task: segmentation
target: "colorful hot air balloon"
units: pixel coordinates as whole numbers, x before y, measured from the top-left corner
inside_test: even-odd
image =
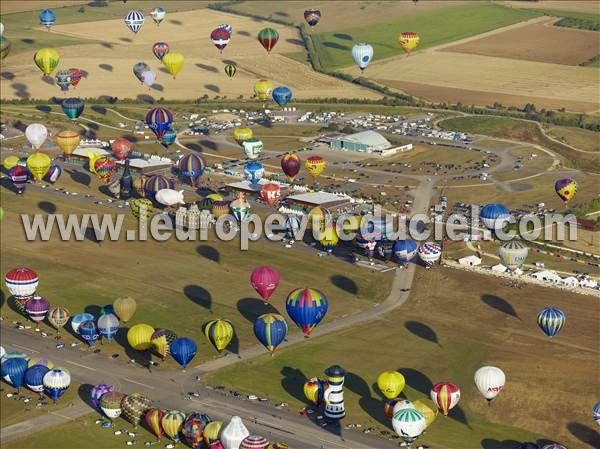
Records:
[[[5,353],[1,366],[1,375],[4,380],[9,383],[19,391],[24,384],[24,379],[28,366],[27,359],[21,357],[9,358],[7,359]]]
[[[449,411],[450,410],[457,405],[460,399],[460,389],[455,384],[448,382],[441,382],[434,385],[431,390],[430,395],[432,400],[444,415],[447,416]]]
[[[79,326],[78,333],[81,337],[89,346],[93,346],[99,337],[100,336],[98,328],[94,320],[89,320],[82,322]]]
[[[136,77],[140,82],[140,83],[144,83],[143,82],[142,74],[146,71],[151,70],[150,66],[149,66],[144,62],[137,62],[133,67],[133,72]]]
[[[557,194],[561,199],[565,205],[574,197],[577,192],[578,185],[576,181],[570,178],[563,178],[565,179],[560,179],[555,182],[555,190]]]
[[[132,10],[125,15],[124,20],[126,25],[133,33],[137,34],[142,27],[144,23],[145,19],[143,13],[140,11]]]
[[[279,314],[268,313],[260,316],[255,320],[253,328],[255,336],[263,346],[265,346],[269,352],[273,353],[277,347],[286,337],[288,329],[287,321]]]
[[[40,12],[39,17],[40,24],[45,27],[49,30],[55,22],[56,20],[56,15],[53,10],[45,9]]]
[[[114,172],[116,166],[116,162],[112,157],[103,156],[94,161],[94,171],[99,177],[102,182],[107,183]]]
[[[311,156],[306,160],[304,165],[308,172],[314,179],[320,175],[324,171],[326,167],[326,163],[324,159],[320,156]]]
[[[377,379],[377,384],[379,389],[387,399],[392,399],[398,397],[402,391],[405,385],[405,380],[404,376],[400,373],[396,371],[385,371],[380,374]]]
[[[153,7],[150,11],[149,13],[152,18],[157,25],[161,25],[160,24],[164,19],[166,15],[166,11],[164,8],[160,7]]]
[[[151,339],[154,332],[154,329],[150,326],[146,324],[136,324],[129,329],[127,333],[127,340],[130,346],[134,349],[138,351],[144,352],[152,347],[152,343]]]
[[[5,277],[5,284],[10,294],[17,299],[25,299],[29,300],[34,295],[39,283],[39,279],[36,272],[26,267],[17,267],[8,272]]]
[[[36,327],[38,327],[40,322],[44,320],[48,312],[50,305],[48,301],[44,298],[40,296],[35,296],[27,302],[25,306],[25,310],[30,319],[36,323]]]
[[[122,161],[126,159],[131,151],[133,147],[133,143],[122,137],[120,137],[112,142],[111,147],[113,152],[118,159]]]
[[[566,316],[563,311],[556,307],[546,307],[539,312],[537,320],[538,325],[543,332],[549,337],[553,337],[561,330],[564,325],[566,320]]]
[[[273,99],[280,107],[284,107],[289,103],[292,98],[292,92],[290,88],[283,86],[279,86],[272,90],[272,95]]]
[[[28,180],[30,175],[29,171],[27,168],[20,165],[16,165],[9,170],[8,174],[14,186],[17,190],[20,195],[26,186]]]
[[[155,57],[160,61],[162,61],[163,57],[169,52],[169,46],[167,43],[163,42],[156,42],[152,47],[152,51]]]
[[[507,267],[510,271],[514,271],[522,267],[528,255],[528,246],[517,240],[511,240],[501,244],[499,248],[499,257],[502,264]]]
[[[90,401],[95,408],[100,408],[100,403],[102,396],[114,390],[114,386],[107,384],[98,384],[93,386],[90,390]]]
[[[71,120],[76,120],[82,113],[84,111],[85,105],[84,101],[78,98],[68,98],[63,100],[61,104],[62,109],[66,116]]]
[[[175,78],[179,72],[180,72],[184,65],[184,58],[183,54],[176,52],[170,52],[170,51],[162,57],[162,62],[164,66],[171,75]]]
[[[136,428],[140,422],[143,415],[150,409],[152,404],[150,399],[138,393],[134,393],[124,397],[121,401],[121,408],[125,418],[133,424],[134,428]]]
[[[278,272],[275,268],[267,266],[262,266],[253,270],[253,271],[250,277],[250,282],[252,286],[265,302],[268,300],[274,292],[279,284],[280,280],[280,276]]]
[[[167,148],[174,143],[177,139],[177,132],[172,128],[170,128],[165,131],[161,140],[161,145],[162,145],[166,148]]]
[[[400,263],[406,263],[411,261],[417,255],[418,249],[418,244],[412,240],[409,239],[405,240],[399,240],[394,243],[393,250],[394,254]]]
[[[326,315],[328,308],[328,301],[324,294],[318,290],[310,288],[298,288],[289,293],[286,300],[286,309],[288,314],[294,323],[300,327],[306,336],[310,335],[315,326],[319,324]]]
[[[224,28],[216,28],[210,33],[210,38],[213,44],[218,49],[222,52],[229,42],[231,37],[230,33]]]
[[[248,128],[235,128],[233,131],[233,136],[237,143],[241,145],[244,141],[249,139],[253,137],[253,133],[252,129]]]
[[[319,241],[324,251],[331,253],[336,245],[337,245],[339,241],[339,237],[336,230],[335,226],[326,226],[324,230],[320,233],[321,237]]]
[[[186,415],[182,412],[178,410],[168,410],[164,415],[161,421],[161,424],[165,434],[170,437],[173,441],[178,442],[179,440],[179,434],[182,429],[184,423],[186,419]]]
[[[266,101],[270,98],[273,88],[273,83],[268,80],[261,79],[255,82],[254,87],[254,92],[258,100],[262,101]]]
[[[151,200],[145,198],[137,199],[131,202],[130,206],[131,208],[132,215],[136,218],[142,223],[146,223],[153,214],[154,210],[154,206]]]
[[[191,338],[181,337],[183,338],[178,338],[171,343],[170,347],[170,351],[171,355],[175,361],[185,369],[191,360],[195,357],[197,349],[196,343]]]
[[[111,313],[107,313],[102,315],[98,318],[98,330],[102,338],[106,338],[110,342],[117,332],[119,328],[119,319],[115,314]]]
[[[256,159],[261,153],[263,149],[263,145],[262,141],[256,138],[252,137],[242,142],[242,146],[244,150],[244,153],[248,159]]]
[[[435,242],[425,242],[419,246],[418,251],[418,255],[421,260],[425,263],[427,267],[431,267],[435,263],[440,260],[442,254],[442,250],[441,245]]]
[[[80,135],[76,132],[69,130],[63,130],[56,135],[56,139],[57,143],[63,152],[64,156],[70,156],[79,145],[80,141]]]
[[[250,203],[246,199],[244,194],[240,193],[230,204],[229,206],[233,215],[239,223],[243,222],[250,216],[251,208]]]
[[[170,344],[177,339],[177,335],[173,331],[166,329],[159,329],[161,328],[155,330],[151,337],[151,342],[153,346],[157,352],[161,357],[163,361],[165,360],[167,355],[170,354]]]
[[[80,325],[84,322],[89,321],[93,321],[95,318],[92,314],[83,312],[72,317],[71,322],[71,327],[74,333],[78,335],[79,335],[79,333]]]
[[[121,407],[121,403],[124,396],[122,393],[116,391],[112,391],[102,395],[99,402],[100,409],[102,410],[109,419],[113,420],[120,416],[122,411]]]
[[[413,403],[415,409],[422,414],[426,422],[426,427],[430,426],[436,418],[438,414],[438,409],[436,405],[429,399],[424,398],[418,400]]]
[[[147,426],[156,436],[158,441],[160,441],[165,432],[162,426],[162,420],[165,414],[165,410],[153,408],[148,410],[145,414],[145,421]]]
[[[277,43],[279,39],[279,34],[275,29],[271,28],[265,28],[260,30],[258,34],[258,39],[260,43],[265,49],[269,54],[274,47]]]
[[[43,379],[44,389],[47,395],[55,402],[64,394],[69,387],[71,382],[71,377],[68,371],[56,367],[55,369],[51,370],[45,374]]]
[[[222,216],[227,215],[229,211],[229,203],[226,201],[214,201],[212,205],[211,206],[211,214],[215,217],[213,218],[217,219]]]
[[[192,186],[196,187],[199,179],[202,175],[206,166],[206,162],[202,157],[195,154],[185,154],[179,161],[178,166],[180,174],[183,178],[187,178]]]
[[[234,336],[234,329],[232,324],[229,320],[223,319],[216,319],[208,322],[204,327],[204,333],[206,338],[220,354],[229,344]]]
[[[258,184],[264,175],[265,171],[263,164],[257,161],[252,161],[244,164],[244,175],[249,182],[254,185]]]
[[[207,423],[200,413],[191,413],[187,418],[184,423],[182,427],[181,432],[184,437],[185,441],[190,445],[192,449],[200,449],[204,441],[203,437],[204,435],[204,428]]]
[[[80,81],[83,75],[81,70],[77,68],[71,68],[69,69],[68,69],[70,76],[71,81],[71,85],[75,88],[76,88]]]
[[[113,307],[114,311],[120,320],[125,323],[130,320],[133,316],[136,310],[136,302],[133,298],[129,297],[125,297],[116,299],[113,303]]]
[[[364,43],[359,43],[354,45],[352,49],[352,56],[355,62],[358,66],[362,72],[368,66],[371,61],[373,57],[373,48],[371,45]]]
[[[44,75],[48,75],[54,71],[58,64],[60,59],[58,53],[55,49],[51,48],[42,48],[35,53],[34,57],[34,61],[37,67],[41,70]]]
[[[28,125],[25,131],[25,135],[27,139],[31,145],[33,149],[37,150],[43,145],[47,138],[48,134],[48,130],[44,125],[37,123],[32,124]]]
[[[399,35],[398,40],[399,44],[406,53],[410,55],[413,50],[419,45],[420,37],[416,33],[412,32],[403,32]]]
[[[493,231],[497,229],[501,229],[506,222],[510,216],[510,210],[505,206],[501,204],[497,203],[488,204],[483,207],[480,212],[480,218],[484,224],[488,229]]]
[[[281,166],[284,173],[287,177],[290,182],[293,182],[296,177],[300,171],[301,167],[301,161],[300,157],[296,154],[290,154],[284,155],[281,159]]]
[[[172,189],[174,186],[172,182],[166,178],[160,175],[154,175],[149,177],[146,181],[144,186],[145,192],[145,196],[151,200],[155,200],[155,196],[160,190],[167,189]]]
[[[261,198],[265,203],[269,205],[273,205],[278,202],[281,194],[281,186],[276,183],[268,183],[262,185],[260,193]]]
[[[223,422],[219,421],[212,421],[205,425],[204,434],[204,440],[205,444],[209,445],[219,439],[220,432],[223,426]]]
[[[317,25],[321,17],[321,11],[317,9],[312,8],[304,11],[304,18],[305,20],[311,28]]]
[[[65,308],[57,306],[53,306],[48,312],[47,316],[48,320],[52,326],[56,328],[59,334],[62,328],[68,321],[70,317],[69,311]]]
[[[413,409],[407,408],[401,410],[394,414],[392,421],[392,425],[394,430],[402,440],[410,445],[414,440],[420,436],[426,427],[426,423],[425,419],[421,413]]]
[[[556,443],[550,443],[552,444],[545,445],[540,449],[567,449],[564,445]]]
[[[268,449],[269,441],[265,438],[261,436],[255,435],[249,435],[243,439],[238,449]]]
[[[36,364],[29,367],[26,371],[24,377],[24,383],[28,388],[37,393],[42,393],[44,390],[43,378],[50,370],[47,366]]]
[[[173,116],[171,112],[165,108],[159,107],[150,110],[146,115],[145,122],[148,126],[154,133],[156,137],[160,142],[166,130],[172,127],[173,121]]]
[[[36,181],[41,181],[44,177],[48,171],[52,163],[51,158],[47,155],[38,151],[39,152],[34,153],[27,158],[27,167],[29,171]]]
[[[306,398],[308,400],[315,406],[319,406],[322,401],[323,400],[326,382],[316,377],[314,377],[305,381],[303,390]]]
[[[226,66],[225,64],[224,70],[226,74],[229,78],[233,78],[235,75],[237,71],[237,66],[234,64],[227,64]]]
[[[491,366],[483,366],[476,371],[474,377],[474,381],[478,389],[488,402],[496,397],[502,390],[505,384],[505,374],[501,369]]]
[[[11,47],[11,43],[9,39],[4,36],[0,36],[0,60],[4,60],[8,55],[10,52]]]
[[[61,91],[68,91],[68,90],[71,85],[71,76],[69,71],[67,70],[61,70],[56,72],[55,77],[55,81],[57,85],[61,88]]]

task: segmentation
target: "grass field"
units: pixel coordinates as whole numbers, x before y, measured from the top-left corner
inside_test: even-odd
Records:
[[[507,6],[515,8],[523,8],[541,10],[550,10],[555,12],[557,16],[565,15],[567,16],[571,15],[580,17],[584,17],[597,15],[598,11],[596,3],[585,0],[546,0],[535,2],[524,2],[520,0],[508,0],[504,2]]]
[[[567,144],[586,151],[600,151],[600,133],[589,130],[571,127],[555,126],[549,126],[549,133],[550,135]]]
[[[420,43],[417,51],[476,35],[536,17],[538,13],[507,8],[499,5],[487,3],[473,3],[419,12],[373,26],[346,28],[343,33],[333,32],[313,34],[312,38],[317,48],[319,58],[323,67],[330,69],[335,69],[354,65],[350,50],[355,43],[366,42],[374,47],[374,60],[379,61],[383,59],[404,54],[397,42],[398,34],[403,31],[416,31],[420,36]],[[367,69],[364,75],[373,76],[368,74],[375,71]]]
[[[295,409],[304,404],[302,385],[306,377],[321,375],[324,368],[336,362],[348,371],[344,388],[347,417],[345,421],[390,430],[390,425],[383,413],[383,402],[374,384],[380,371],[399,368],[408,381],[403,395],[413,400],[428,396],[430,385],[442,379],[452,379],[462,388],[461,403],[446,419],[441,414],[419,442],[433,446],[456,449],[487,448],[513,448],[510,442],[548,439],[579,448],[585,443],[593,443],[597,435],[588,412],[595,400],[578,387],[580,382],[589,382],[589,376],[594,371],[599,349],[597,336],[598,322],[588,311],[598,309],[595,298],[572,295],[566,296],[558,290],[529,286],[519,290],[506,286],[501,280],[447,269],[435,269],[428,272],[419,270],[410,300],[400,311],[381,320],[316,340],[302,347],[285,349],[277,358],[263,357],[234,368],[228,368],[212,374],[208,382],[234,386],[244,391],[265,394],[273,400],[286,400]],[[501,367],[507,375],[506,388],[489,408],[473,386],[473,371],[484,363]],[[535,318],[540,308],[549,304],[564,308],[570,321],[558,338],[550,343],[537,328]],[[552,409],[558,399],[565,413],[558,416]],[[567,377],[561,374],[566,362],[572,367]],[[364,354],[369,354],[368,364]]]

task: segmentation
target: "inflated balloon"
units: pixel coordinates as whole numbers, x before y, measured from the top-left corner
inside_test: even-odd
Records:
[[[27,359],[19,357],[11,358],[7,359],[5,353],[1,366],[1,375],[4,380],[9,383],[19,391],[24,384],[24,379],[28,366]]]
[[[319,290],[310,288],[298,288],[289,293],[286,300],[286,309],[288,314],[292,320],[303,332],[305,336],[309,336],[313,329],[322,321],[326,314],[328,309],[328,301],[324,294]]]
[[[113,303],[113,307],[114,311],[120,320],[125,323],[129,321],[133,316],[136,310],[136,302],[133,298],[129,297],[125,297],[116,299]]]
[[[250,283],[255,290],[265,302],[269,299],[276,289],[280,281],[280,277],[279,273],[275,268],[267,266],[262,266],[253,270],[253,271],[250,277]]]
[[[155,198],[157,202],[163,205],[170,207],[178,204],[183,205],[185,204],[184,198],[183,194],[184,190],[165,189],[161,189],[156,193]]]
[[[272,95],[273,99],[279,106],[284,107],[289,103],[292,98],[292,92],[290,88],[283,86],[279,86],[272,90]]]
[[[243,423],[242,419],[238,416],[233,416],[230,422],[225,426],[221,432],[221,436],[220,438],[222,443],[226,449],[239,449],[242,441],[249,435],[249,431]]]
[[[265,203],[269,205],[273,205],[278,202],[281,195],[281,186],[276,183],[268,183],[262,185],[260,193],[261,198]]]
[[[50,370],[47,366],[36,364],[29,367],[26,371],[24,377],[24,383],[27,387],[33,391],[41,394],[44,390],[43,378]]]
[[[437,407],[434,402],[429,399],[424,398],[415,401],[413,403],[415,410],[419,411],[423,416],[426,422],[426,427],[430,426],[436,418],[439,412]]]
[[[121,403],[124,396],[122,393],[116,391],[112,391],[102,395],[99,404],[100,408],[105,414],[109,419],[113,420],[119,417],[122,411],[121,407]]]
[[[71,85],[75,88],[76,88],[80,81],[83,75],[81,70],[76,68],[71,68],[67,71],[69,71],[71,81]]]
[[[157,77],[156,72],[155,72],[151,70],[147,70],[143,72],[142,72],[141,76],[142,80],[141,80],[143,85],[150,88],[155,82]]]
[[[120,137],[113,141],[111,145],[112,150],[115,155],[118,159],[122,161],[126,159],[132,150],[134,144],[128,140],[124,138]]]
[[[58,53],[55,49],[51,48],[42,48],[35,53],[34,57],[34,61],[37,67],[41,70],[44,75],[48,75],[54,71],[58,64],[60,59]]]
[[[31,145],[33,149],[39,149],[43,145],[47,138],[48,134],[48,130],[44,125],[37,123],[32,124],[28,125],[25,131],[25,135],[27,139]]]
[[[44,320],[49,310],[50,306],[48,300],[40,296],[35,296],[27,302],[25,306],[25,310],[30,319],[36,323],[36,327],[38,327],[40,322]]]
[[[152,347],[152,336],[154,332],[154,328],[149,325],[145,324],[136,324],[129,329],[127,333],[127,340],[130,346],[134,349],[138,351],[146,351]]]
[[[55,402],[64,394],[69,387],[71,382],[71,378],[69,372],[63,369],[57,368],[46,373],[43,379],[44,389],[47,395]]]
[[[409,55],[410,55],[413,50],[419,45],[420,37],[416,33],[412,32],[403,32],[399,35],[398,40],[399,44],[404,51]]]
[[[211,214],[215,217],[213,218],[217,219],[222,216],[227,215],[229,211],[229,202],[225,201],[214,201],[210,208]]]
[[[233,136],[237,143],[241,145],[244,141],[249,139],[253,137],[253,133],[252,129],[248,128],[235,128],[233,132]]]
[[[226,23],[222,23],[217,26],[217,28],[223,28],[227,30],[231,35],[233,31],[233,29],[231,25]]]
[[[503,242],[499,248],[499,254],[500,262],[511,271],[514,271],[522,267],[528,255],[528,246],[517,240],[510,240],[512,241]]]
[[[33,177],[36,181],[41,181],[44,177],[48,171],[50,167],[52,162],[51,158],[47,155],[38,151],[39,152],[34,153],[27,158],[27,167],[29,171]]]
[[[354,45],[352,49],[352,56],[355,62],[362,72],[368,66],[371,61],[373,57],[373,48],[371,45],[364,43],[359,43]]]
[[[184,368],[186,368],[190,361],[195,357],[197,349],[196,343],[190,338],[182,337],[183,338],[178,338],[171,343],[170,348],[170,352],[174,360],[180,365]]]
[[[92,314],[84,312],[76,315],[72,317],[71,321],[71,325],[72,329],[75,334],[79,335],[79,329],[81,324],[86,321],[93,321],[95,318]]]
[[[166,11],[164,8],[160,7],[153,7],[150,11],[149,13],[152,18],[157,25],[161,25],[160,24],[164,19],[166,15]]]
[[[165,189],[170,189],[174,187],[172,182],[163,176],[159,175],[155,175],[148,177],[144,184],[145,194],[146,197],[154,201],[156,195],[160,190]]]
[[[14,186],[17,190],[20,195],[26,186],[27,182],[29,179],[30,173],[27,168],[20,165],[16,165],[9,170],[8,174]]]
[[[64,156],[70,156],[75,150],[79,145],[81,139],[80,134],[74,131],[68,130],[63,130],[56,135],[56,139],[57,143],[63,152]]]
[[[250,216],[251,208],[250,204],[245,197],[244,193],[240,193],[230,204],[230,208],[232,213],[238,222],[240,223],[246,220]]]
[[[326,163],[324,159],[320,156],[311,156],[306,160],[304,165],[310,175],[314,178],[318,176],[324,171],[326,167]]]
[[[552,443],[542,447],[541,449],[568,449],[564,445],[556,443]]]
[[[124,20],[126,25],[132,32],[137,34],[143,25],[145,20],[143,13],[141,11],[137,11],[133,10],[135,11],[130,11],[125,15]]]
[[[227,347],[232,340],[234,335],[234,329],[232,324],[229,320],[223,319],[208,321],[204,327],[204,333],[206,338],[214,347],[220,353]]]
[[[53,306],[48,312],[47,318],[51,325],[56,328],[59,334],[62,328],[68,321],[70,317],[69,311],[65,308],[57,306]]]
[[[198,155],[190,153],[185,155],[179,160],[178,165],[180,176],[188,180],[190,184],[194,187],[196,187],[199,179],[204,172],[206,165],[204,158]]]
[[[151,408],[152,404],[150,399],[138,393],[134,393],[124,397],[121,401],[121,408],[125,418],[133,424],[136,429],[144,414]]]
[[[218,440],[221,430],[223,426],[223,422],[219,421],[214,421],[207,423],[204,429],[204,441],[210,448],[210,444]]]
[[[300,171],[301,167],[301,161],[300,157],[296,154],[290,154],[284,155],[281,159],[281,166],[284,173],[287,177],[290,182],[293,182],[296,177]]]
[[[501,369],[491,366],[483,366],[476,371],[474,377],[474,381],[478,389],[488,402],[496,397],[502,390],[505,384],[505,374]]]
[[[483,207],[480,212],[480,218],[484,224],[488,229],[493,231],[502,228],[505,223],[506,223],[510,216],[510,211],[507,207],[502,204],[498,203],[491,203],[493,204],[488,204]]]
[[[231,36],[229,32],[224,28],[216,28],[210,33],[210,38],[213,44],[222,53],[224,48],[226,47],[230,40]]]
[[[237,66],[234,64],[227,64],[226,66],[225,64],[224,70],[226,74],[229,78],[233,78],[235,75],[237,71]]]
[[[84,111],[85,105],[84,101],[78,98],[68,98],[63,100],[61,104],[62,109],[65,114],[68,118],[72,120],[76,120],[82,113]]]
[[[268,313],[260,316],[256,319],[253,326],[254,334],[259,341],[269,352],[273,353],[279,345],[286,337],[288,329],[287,321],[279,314]]]
[[[137,62],[133,67],[133,72],[136,77],[140,82],[141,83],[143,83],[142,73],[151,70],[150,66],[149,66],[144,62]]]
[[[244,153],[248,159],[257,159],[261,153],[263,149],[263,142],[256,138],[252,137],[242,142],[242,146],[244,150]]]
[[[254,92],[259,101],[265,101],[269,99],[271,95],[273,88],[273,83],[268,80],[261,79],[254,83]]]
[[[18,165],[19,160],[18,156],[11,155],[6,157],[5,157],[3,161],[3,166],[7,172],[9,170],[14,166]]]
[[[8,55],[10,52],[11,47],[11,43],[9,39],[4,36],[0,36],[0,60],[4,60]]]
[[[271,51],[277,43],[279,39],[279,34],[275,29],[271,28],[265,28],[260,30],[258,34],[258,39],[260,43],[270,55]]]
[[[321,11],[317,9],[312,8],[304,11],[304,18],[305,20],[311,28],[317,25],[321,17]]]
[[[246,178],[246,180],[252,184],[258,184],[264,175],[265,171],[263,164],[257,161],[251,161],[244,165],[244,175]]]
[[[563,311],[556,307],[546,307],[539,312],[537,320],[538,324],[541,330],[549,337],[553,337],[561,330],[564,325],[566,321],[566,316]]]
[[[250,435],[243,439],[238,449],[268,449],[269,441],[265,438],[261,436],[255,435]]]
[[[114,390],[114,386],[107,384],[97,384],[92,387],[90,391],[90,401],[94,407],[99,408],[100,406],[100,401],[103,395],[110,392]]]
[[[81,337],[89,346],[93,346],[100,336],[97,325],[94,320],[88,320],[83,322],[79,326],[78,333]]]
[[[392,399],[387,401],[386,401],[384,405],[384,412],[386,416],[390,419],[392,419],[394,413],[393,410],[398,401],[396,399]]]
[[[450,410],[457,405],[460,399],[460,389],[455,384],[448,382],[441,382],[434,385],[430,391],[430,395],[432,400],[443,414],[447,416]]]
[[[324,396],[324,392],[326,388],[326,384],[327,383],[316,377],[314,377],[305,381],[303,389],[306,399],[310,401],[314,406],[319,406],[322,401]]]
[[[175,78],[179,72],[180,72],[184,65],[184,58],[183,54],[176,52],[169,52],[163,56],[162,61],[164,66],[171,75]]]
[[[328,226],[320,233],[321,237],[319,241],[324,251],[331,253],[336,245],[337,245],[339,241],[339,237],[336,230],[335,226]]]
[[[53,10],[45,9],[40,12],[39,16],[40,24],[45,27],[49,30],[55,22],[56,20],[56,15]]]
[[[169,46],[167,43],[163,42],[155,42],[157,43],[153,44],[152,49],[154,56],[160,61],[162,61],[163,57],[169,52]]]
[[[116,161],[110,157],[104,156],[97,159],[94,163],[94,171],[99,177],[102,182],[107,183],[114,172],[116,167]]]
[[[71,85],[71,76],[69,71],[67,70],[59,70],[55,75],[55,79],[56,83],[61,89],[61,91],[68,91],[68,90]]]
[[[174,143],[177,139],[177,132],[172,128],[170,128],[165,131],[161,140],[161,144],[166,148],[167,148]]]
[[[147,426],[156,436],[158,441],[160,441],[165,432],[162,425],[162,420],[165,414],[165,411],[161,409],[149,409],[146,413],[144,418]]]
[[[426,421],[422,414],[415,409],[405,408],[394,414],[392,421],[392,425],[394,430],[402,439],[406,443],[411,443],[422,434],[426,427]]]
[[[395,405],[393,409],[392,416],[398,412],[398,411],[406,409],[415,409],[415,407],[412,401],[406,399],[404,400],[397,400]]]
[[[387,399],[393,399],[398,397],[402,391],[405,385],[405,380],[404,376],[400,373],[396,371],[385,371],[380,374],[377,379],[377,383],[378,387],[383,394]]]
[[[555,190],[557,194],[566,205],[575,195],[577,191],[578,186],[576,181],[570,178],[563,178],[565,179],[560,179],[555,182]]]
[[[435,242],[425,242],[419,246],[418,251],[418,255],[421,260],[425,263],[428,268],[440,260],[442,253],[442,249],[441,245]]]
[[[167,355],[170,354],[170,344],[178,338],[176,334],[172,331],[167,329],[162,329],[160,328],[155,330],[151,337],[151,342],[153,346],[156,351],[161,357],[163,361],[165,360]]]
[[[206,419],[204,419],[204,415],[194,412],[189,415],[185,421],[181,430],[182,435],[189,446],[193,449],[199,449],[202,447],[204,440],[204,429],[207,423]]]
[[[119,327],[119,319],[115,314],[111,313],[101,315],[98,319],[98,330],[102,338],[106,338],[110,342],[115,335],[118,331]]]
[[[173,116],[171,112],[166,108],[158,107],[150,110],[146,115],[145,122],[148,126],[154,133],[157,139],[161,140],[165,132],[172,126],[173,122]]]
[[[600,425],[600,402],[599,400],[594,406],[592,410],[593,418],[596,422],[596,423]]]
[[[173,441],[178,442],[179,440],[179,434],[182,429],[184,423],[187,416],[182,412],[178,410],[170,410],[165,413],[161,421],[161,424],[165,434],[170,437]]]
[[[400,263],[405,263],[409,262],[414,259],[417,254],[418,250],[418,244],[414,241],[410,239],[405,240],[399,240],[395,242],[393,246],[393,250],[394,254]]]

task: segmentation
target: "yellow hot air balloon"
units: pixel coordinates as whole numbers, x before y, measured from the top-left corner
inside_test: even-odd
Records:
[[[169,52],[163,57],[162,62],[165,67],[170,74],[175,78],[180,71],[183,67],[184,63],[184,58],[183,54],[176,52]]]
[[[91,173],[97,174],[95,168],[96,159],[97,160],[105,156],[98,152],[87,151],[88,162],[88,166]]]
[[[133,298],[129,297],[125,297],[116,299],[113,303],[113,309],[117,315],[119,319],[125,323],[130,320],[133,316],[136,310],[136,302]]]
[[[223,201],[224,198],[221,195],[213,193],[214,194],[208,194],[206,197],[211,199],[215,201]]]
[[[413,402],[414,408],[422,414],[425,419],[426,423],[427,428],[436,418],[438,414],[439,410],[433,401],[427,398],[423,398]]]
[[[243,142],[253,137],[253,133],[252,129],[248,128],[235,128],[233,132],[233,136],[237,143],[241,145]]]
[[[41,152],[37,152],[30,155],[27,159],[27,167],[36,181],[41,181],[48,171],[52,162],[51,158],[47,155]]]
[[[63,130],[56,135],[56,139],[57,143],[63,152],[63,154],[67,156],[71,155],[78,146],[80,142],[80,136],[77,132],[69,130]]]
[[[154,211],[154,207],[152,201],[146,198],[140,198],[142,199],[137,199],[131,202],[131,211],[135,218],[136,218],[143,223],[147,222],[152,215]]]
[[[19,160],[19,157],[12,155],[11,156],[7,156],[3,161],[3,166],[7,171],[18,164]]]
[[[34,61],[38,68],[42,71],[44,75],[49,75],[55,69],[59,62],[59,54],[55,49],[51,48],[42,48],[35,53],[34,57]]]
[[[213,320],[207,323],[204,328],[204,333],[206,338],[215,348],[220,353],[228,346],[232,339],[234,334],[234,330],[233,326],[229,320],[217,319],[218,320]]]
[[[409,55],[419,44],[420,38],[416,33],[412,32],[403,32],[398,36],[398,41],[403,50]]]
[[[223,424],[221,421],[212,421],[206,425],[204,431],[204,440],[207,445],[219,439],[219,435]]]
[[[272,82],[267,80],[263,80],[256,81],[254,85],[254,90],[255,94],[260,101],[265,101],[270,99],[272,91],[274,87]]]
[[[308,227],[312,229],[316,223],[319,229],[324,229],[326,224],[331,221],[331,217],[330,213],[326,210],[322,209],[321,207],[317,206],[310,211],[308,215]]]
[[[130,346],[134,349],[140,351],[144,351],[150,349],[152,346],[151,337],[154,332],[154,328],[149,325],[145,324],[136,324],[129,329],[127,333],[127,340]]]
[[[320,243],[326,251],[330,252],[334,249],[332,248],[337,245],[339,241],[339,237],[336,230],[336,226],[326,226],[325,229],[320,232]]]
[[[309,156],[305,162],[304,165],[307,170],[312,177],[315,178],[321,174],[326,168],[326,163],[324,159],[320,156]]]
[[[378,377],[377,382],[378,387],[387,399],[392,399],[398,397],[402,391],[405,385],[405,380],[404,376],[400,373],[396,371],[386,371],[381,373]]]
[[[179,433],[181,430],[186,417],[184,413],[178,410],[171,410],[166,412],[161,421],[162,427],[166,435],[176,442],[179,441]]]

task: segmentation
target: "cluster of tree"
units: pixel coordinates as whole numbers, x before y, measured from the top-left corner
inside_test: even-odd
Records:
[[[553,25],[557,26],[581,29],[585,30],[600,31],[600,21],[589,20],[581,18],[569,17],[563,17]]]
[[[292,27],[296,27],[296,24],[273,16],[272,15],[266,16],[255,14],[234,9],[230,6],[236,5],[240,3],[239,1],[228,1],[230,2],[215,3],[211,3],[207,5],[208,8],[220,11],[248,17],[261,20],[266,20],[271,22],[280,24]]]

